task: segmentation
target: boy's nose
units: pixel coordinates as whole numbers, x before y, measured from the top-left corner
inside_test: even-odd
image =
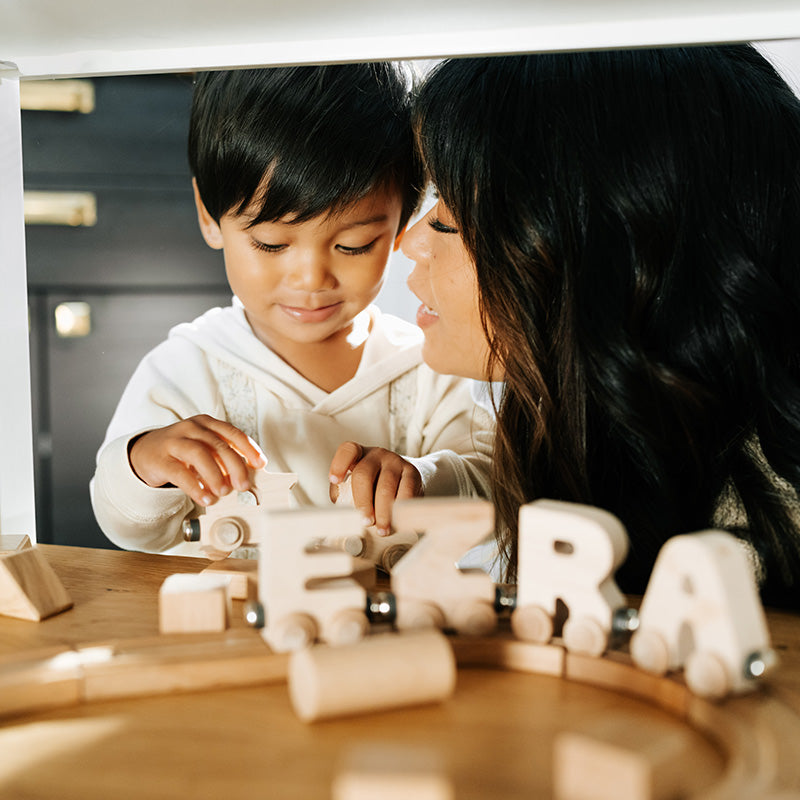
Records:
[[[288,278],[288,282],[292,288],[309,292],[318,291],[333,287],[335,281],[329,269],[325,258],[317,254],[299,254],[293,261]]]

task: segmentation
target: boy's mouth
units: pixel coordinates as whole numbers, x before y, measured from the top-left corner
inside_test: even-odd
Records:
[[[331,304],[315,308],[300,307],[284,305],[280,305],[280,308],[293,320],[303,323],[315,323],[325,321],[334,315],[340,308],[342,304],[341,302]]]

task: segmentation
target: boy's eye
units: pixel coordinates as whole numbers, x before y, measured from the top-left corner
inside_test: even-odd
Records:
[[[457,234],[458,230],[441,222],[438,218],[431,218],[428,223],[431,228],[435,231],[440,233],[451,234]]]
[[[340,252],[346,255],[358,255],[365,254],[371,251],[377,241],[377,238],[365,245],[357,247],[351,247],[343,245],[336,245],[336,249]]]
[[[262,252],[273,253],[277,253],[285,249],[287,245],[281,244],[271,244],[265,243],[251,237],[250,242],[251,246]]]

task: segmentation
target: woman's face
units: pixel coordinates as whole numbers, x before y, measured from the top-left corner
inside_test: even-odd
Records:
[[[440,200],[425,216],[404,234],[401,244],[403,253],[415,262],[415,267],[407,281],[409,288],[423,303],[417,313],[417,323],[426,337],[422,353],[426,363],[437,372],[481,380],[500,380],[502,376],[487,374],[489,347],[481,323],[478,304],[478,289],[475,267],[454,224],[453,217]]]

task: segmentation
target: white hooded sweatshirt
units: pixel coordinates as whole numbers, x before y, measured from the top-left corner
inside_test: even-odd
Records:
[[[199,555],[198,544],[182,542],[182,521],[199,510],[179,488],[150,488],[135,475],[128,460],[128,444],[135,435],[202,413],[231,422],[258,442],[268,459],[268,471],[297,473],[298,483],[292,491],[296,505],[329,506],[329,466],[336,448],[346,440],[388,448],[407,458],[421,473],[425,495],[488,496],[493,433],[493,416],[471,401],[469,380],[435,374],[421,360],[422,334],[417,327],[370,307],[355,322],[372,326],[355,376],[330,394],[306,380],[255,336],[236,297],[231,307],[212,309],[194,321],[173,327],[167,339],[145,356],[126,387],[97,456],[97,467],[89,489],[99,526],[113,543],[126,549]]]

